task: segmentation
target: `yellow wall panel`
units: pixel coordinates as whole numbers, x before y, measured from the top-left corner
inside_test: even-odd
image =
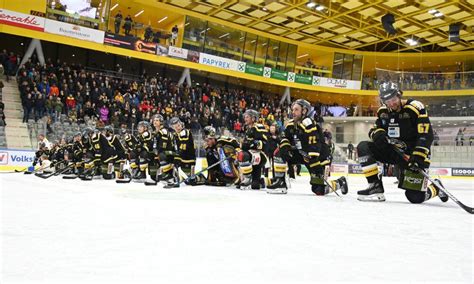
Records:
[[[47,1],[45,0],[1,0],[2,8],[9,10],[20,12],[26,14],[30,14],[30,11],[37,11],[45,13],[46,11],[46,5]]]

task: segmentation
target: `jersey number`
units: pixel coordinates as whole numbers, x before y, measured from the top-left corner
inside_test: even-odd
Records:
[[[179,148],[180,150],[185,151],[186,149],[186,144],[181,144]]]
[[[308,139],[308,144],[316,144],[316,136],[309,136]]]
[[[418,126],[418,133],[428,133],[430,125],[428,124],[430,123],[419,123]]]

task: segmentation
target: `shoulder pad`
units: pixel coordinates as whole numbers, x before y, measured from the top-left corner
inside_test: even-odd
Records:
[[[146,131],[142,133],[142,137],[146,137],[145,138],[149,136],[149,132],[147,131]]]
[[[187,134],[187,130],[185,129],[183,129],[179,134],[180,137],[184,137],[189,136]]]
[[[306,127],[310,126],[310,125],[314,124],[312,119],[308,117],[306,118],[302,121],[302,124]]]
[[[162,128],[160,131],[162,134],[167,135],[168,134],[168,130],[166,128]]]
[[[409,104],[413,106],[417,109],[419,110],[423,110],[424,108],[424,106],[420,101],[414,100],[409,103]]]

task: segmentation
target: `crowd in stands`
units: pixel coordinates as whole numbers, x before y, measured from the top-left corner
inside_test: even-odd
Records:
[[[187,127],[196,130],[208,125],[212,125],[218,129],[224,128],[239,132],[243,132],[243,114],[246,109],[250,108],[258,110],[261,114],[261,122],[268,124],[274,123],[281,129],[288,118],[287,109],[279,106],[279,97],[260,93],[251,93],[244,90],[216,88],[208,84],[189,86],[185,85],[177,86],[175,82],[167,78],[156,76],[144,76],[141,81],[116,78],[101,73],[88,71],[78,65],[49,61],[43,66],[30,59],[19,69],[17,78],[24,111],[24,122],[31,118],[37,120],[46,117],[53,122],[59,119],[60,115],[66,115],[69,121],[83,123],[86,117],[96,119],[98,128],[111,123],[114,127],[126,127],[130,128],[142,120],[148,120],[156,113],[160,113],[167,119],[174,116],[180,117]]]
[[[405,72],[397,75],[398,84],[402,90],[447,90],[470,89],[474,88],[474,71],[468,72],[463,72],[459,71],[452,73],[443,73],[440,71],[430,73],[412,72]],[[363,89],[369,90],[378,89],[380,79],[375,75],[364,74],[362,83]],[[386,78],[382,79],[386,81]]]

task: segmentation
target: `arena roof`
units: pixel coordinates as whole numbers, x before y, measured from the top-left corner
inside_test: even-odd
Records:
[[[474,0],[447,1],[443,0],[423,0],[419,1],[401,0],[376,0],[372,1],[362,0],[288,0],[284,1],[264,0],[211,0],[203,1],[181,0],[156,0],[162,3],[204,15],[293,40],[318,45],[365,51],[465,51],[473,48]],[[395,15],[394,27],[398,30],[395,35],[389,35],[384,29],[381,23],[381,17],[388,13]],[[457,43],[448,41],[449,24],[461,23],[460,36],[461,40]],[[418,41],[418,45],[411,45],[406,42],[410,39]]]

